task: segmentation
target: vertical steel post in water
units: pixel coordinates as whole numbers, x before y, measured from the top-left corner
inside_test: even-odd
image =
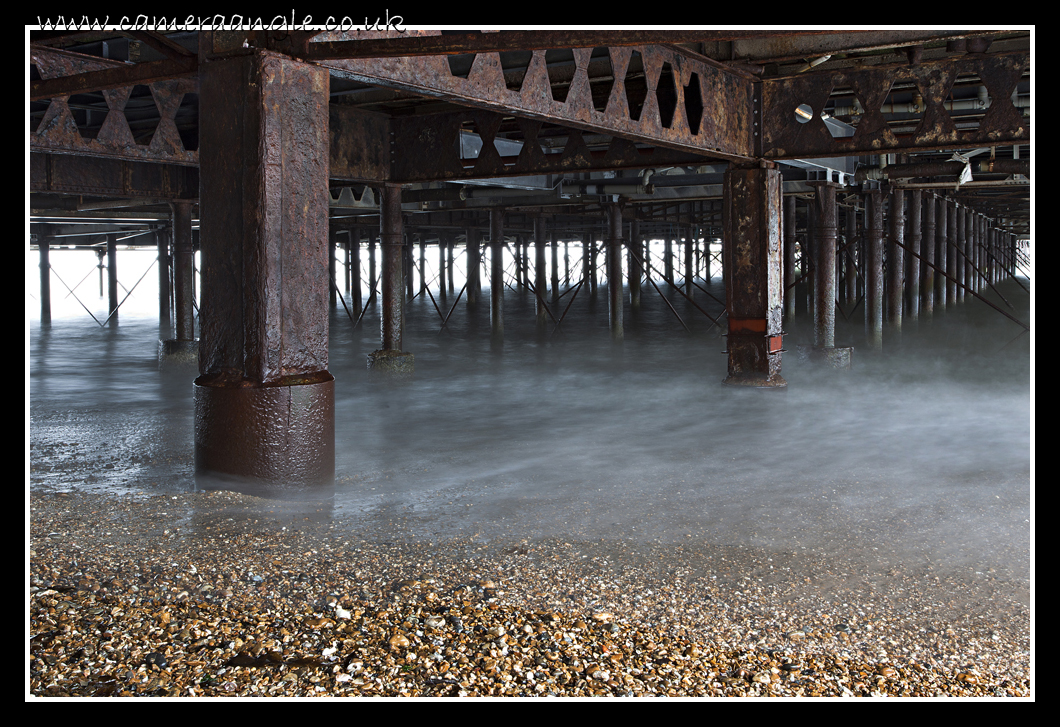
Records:
[[[835,344],[835,281],[834,277],[836,250],[836,185],[828,182],[814,183],[816,193],[810,210],[815,220],[816,235],[815,240],[816,253],[815,270],[815,302],[813,314],[814,326],[814,346],[820,348],[832,348]]]
[[[38,235],[40,285],[40,322],[42,326],[50,325],[51,321],[50,290],[50,262],[49,257],[50,237],[43,232]]]
[[[785,316],[791,319],[795,314],[795,298],[793,285],[795,278],[795,242],[796,228],[795,195],[790,195],[784,198],[782,211],[783,227],[783,278],[782,297]]]
[[[888,321],[895,330],[901,330],[902,319],[904,276],[905,267],[903,253],[905,225],[905,202],[904,191],[900,189],[893,189],[890,196],[889,241],[887,252]]]
[[[490,237],[491,271],[490,281],[491,293],[491,349],[498,352],[503,346],[504,329],[503,318],[504,266],[503,262],[504,240],[503,236],[504,218],[504,211],[499,209],[491,209],[490,214]]]
[[[877,349],[882,348],[883,314],[883,193],[877,190],[873,190],[865,194],[866,209],[867,253],[866,332],[870,347]]]
[[[607,269],[610,332],[612,340],[618,342],[623,340],[623,291],[622,268],[622,235],[623,229],[621,207],[615,203],[606,205],[608,220],[608,271]]]
[[[911,253],[908,260],[908,278],[905,286],[907,291],[905,317],[911,320],[916,320],[919,314],[920,290],[920,263],[922,235],[922,193],[920,189],[910,191],[908,215],[908,223],[909,235],[908,246]]]
[[[106,242],[108,273],[108,313],[111,327],[118,325],[118,308],[119,302],[116,257],[116,247],[117,235],[112,233],[106,235]]]

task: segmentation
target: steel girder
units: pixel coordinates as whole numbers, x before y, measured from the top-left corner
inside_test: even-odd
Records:
[[[1018,53],[1004,55],[973,57],[914,65],[898,65],[860,70],[801,75],[761,81],[762,127],[755,155],[769,159],[788,159],[841,156],[1026,143],[1030,140],[1030,125],[1012,104],[1011,97],[1025,70],[1029,68],[1029,54]],[[953,117],[944,105],[959,76],[974,77],[987,88],[991,104],[976,129],[958,129]],[[911,134],[896,134],[891,131],[881,109],[895,84],[915,87],[923,99],[925,111]],[[831,95],[840,89],[848,89],[865,110],[853,136],[832,138],[821,115]],[[796,109],[804,104],[812,109],[812,118],[805,123],[796,122]]]

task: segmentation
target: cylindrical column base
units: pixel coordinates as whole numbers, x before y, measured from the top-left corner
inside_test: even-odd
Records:
[[[284,497],[333,487],[335,466],[334,379],[328,374],[328,381],[287,386],[216,387],[195,383],[195,469],[197,478],[208,487],[224,487],[268,497]]]
[[[160,371],[192,369],[198,374],[198,364],[199,340],[164,339],[159,341],[158,358]]]
[[[398,378],[411,376],[414,372],[414,354],[407,352],[380,349],[375,351],[368,355],[367,364],[369,370],[375,372]]]

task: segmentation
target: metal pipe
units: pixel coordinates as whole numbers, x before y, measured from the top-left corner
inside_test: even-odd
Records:
[[[404,248],[403,220],[401,214],[401,186],[396,184],[386,184],[381,187],[380,222],[380,239],[382,250],[382,281],[381,350],[401,351],[402,345],[404,309],[403,289],[404,285],[404,269],[402,257]]]

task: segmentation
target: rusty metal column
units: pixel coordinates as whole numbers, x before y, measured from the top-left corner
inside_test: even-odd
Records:
[[[794,276],[795,264],[795,242],[796,228],[795,195],[790,195],[784,198],[782,210],[783,224],[783,278],[782,297],[785,316],[791,319],[795,314]]]
[[[448,236],[439,229],[438,236],[438,249],[439,255],[438,270],[439,296],[441,300],[445,300],[446,296],[446,242],[443,235]]]
[[[622,234],[623,228],[621,207],[616,203],[611,203],[606,205],[608,220],[608,244],[607,271],[609,302],[609,322],[612,341],[619,342],[623,341],[623,292],[622,269]]]
[[[564,239],[563,242],[564,278],[564,285],[569,287],[570,281],[570,268],[569,245],[569,239]]]
[[[673,251],[672,253],[673,238],[672,233],[669,233],[664,240],[664,273],[667,281],[674,284],[673,267]]]
[[[427,288],[426,267],[426,233],[422,232],[417,234],[419,251],[419,260],[418,273],[420,282],[419,293],[424,294]]]
[[[195,473],[258,494],[272,495],[332,487],[334,478],[334,379],[328,371],[328,70],[272,52],[254,49],[223,58],[206,57],[213,34],[200,32],[200,201],[202,272],[200,375],[195,382]]]
[[[335,309],[337,305],[337,288],[336,259],[337,243],[336,236],[338,232],[337,228],[329,227],[328,240],[328,273],[329,277],[328,290],[328,301],[330,309]]]
[[[975,273],[973,266],[974,250],[976,235],[976,229],[977,217],[971,208],[966,208],[965,213],[966,220],[965,225],[965,242],[963,248],[963,268],[962,281],[966,287],[970,288],[974,285]],[[960,294],[962,301],[965,299],[967,291],[962,289]]]
[[[631,220],[629,248],[632,253],[627,260],[631,310],[639,310],[641,301],[641,284],[642,272],[640,260],[644,260],[644,246],[640,231],[640,224],[638,219]]]
[[[368,239],[369,275],[369,303],[374,303],[379,292],[379,283],[377,275],[377,266],[376,255],[377,249],[376,236],[370,233]]]
[[[455,292],[454,273],[454,262],[455,234],[450,234],[447,238],[446,243],[448,283],[448,292],[451,294]]]
[[[386,184],[379,188],[380,204],[380,241],[382,250],[381,273],[381,314],[380,319],[381,347],[369,355],[367,361],[368,368],[396,378],[409,377],[414,371],[414,355],[402,350],[405,310],[406,265],[408,248],[401,209],[401,186],[397,184]]]
[[[953,244],[955,237],[955,224],[954,203],[947,198],[943,197],[938,219],[939,233],[938,261],[937,292],[936,300],[938,307],[943,308],[953,303],[948,275],[952,274]]]
[[[819,348],[835,348],[835,282],[834,278],[835,264],[836,218],[836,185],[828,182],[813,183],[816,192],[811,210],[814,218],[816,255],[815,266],[815,303],[813,312],[814,328],[814,347]]]
[[[845,304],[852,307],[857,302],[857,267],[856,263],[857,239],[857,233],[856,206],[851,206],[846,211],[846,250],[844,255],[845,269],[844,281],[845,285]]]
[[[947,257],[948,233],[949,217],[948,213],[949,201],[941,195],[938,199],[938,207],[936,217],[936,258],[935,297],[936,307],[944,310],[946,303],[946,278],[943,272],[947,270],[946,263]]]
[[[950,298],[952,303],[963,302],[963,291],[965,264],[964,257],[967,235],[967,209],[962,205],[955,204],[955,235],[954,246],[951,250],[952,255],[951,270],[950,274],[953,279],[949,283],[952,292]]]
[[[937,201],[933,193],[929,193],[922,205],[923,221],[923,232],[921,274],[921,285],[922,311],[925,317],[931,318],[933,312],[934,302],[935,275],[933,267],[935,260],[936,238],[936,219]]]
[[[118,322],[118,307],[119,305],[116,254],[117,234],[106,234],[106,241],[107,266],[108,270],[108,307],[109,325],[116,326]]]
[[[866,209],[866,225],[867,239],[866,272],[867,282],[865,299],[866,303],[866,332],[869,344],[874,349],[882,349],[883,310],[883,193],[878,190],[873,190],[865,193]]]
[[[731,164],[725,174],[723,215],[724,235],[723,252],[728,318],[728,376],[724,383],[751,387],[782,388],[788,385],[781,375],[782,318],[780,246],[781,230],[781,174],[772,163],[762,162],[760,167],[742,167]]]
[[[594,235],[590,232],[588,237],[589,249],[589,273],[590,293],[592,297],[596,296],[598,287],[597,266],[598,249],[595,243]]]
[[[170,288],[169,284],[171,264],[169,252],[169,235],[161,228],[155,228],[159,268],[159,322],[160,328],[167,336],[171,325]]]
[[[159,366],[161,370],[175,370],[179,372],[196,365],[198,361],[199,345],[194,336],[194,251],[192,241],[192,202],[174,202],[170,204],[173,222],[173,263],[176,325],[175,338],[161,341],[159,347]]]
[[[467,228],[466,233],[466,263],[467,267],[466,286],[466,301],[469,306],[477,304],[480,294],[480,269],[481,263],[479,253],[479,244],[477,234],[473,228]]]
[[[491,262],[490,269],[491,305],[490,309],[491,319],[491,349],[498,352],[503,348],[504,327],[503,322],[504,264],[503,258],[504,242],[503,234],[504,211],[499,209],[490,209],[490,242]]]
[[[817,276],[816,263],[816,247],[818,243],[815,232],[815,216],[813,212],[813,203],[807,201],[806,232],[804,239],[804,253],[803,278],[805,282],[807,296],[806,300],[808,313],[812,319],[815,306],[815,280]]]
[[[691,295],[694,276],[693,261],[693,247],[694,243],[692,235],[692,230],[690,226],[686,231],[685,235],[684,254],[684,286],[686,294]]]
[[[51,322],[50,269],[49,250],[51,237],[42,232],[38,234],[40,289],[40,326],[49,326]]]
[[[554,229],[549,231],[549,238],[551,265],[550,277],[551,283],[551,297],[553,301],[557,301],[559,296],[559,281],[558,248],[559,243],[557,234]]]
[[[535,268],[534,285],[536,292],[536,322],[539,327],[543,327],[549,318],[546,309],[544,299],[546,292],[546,252],[544,244],[546,236],[546,226],[544,216],[536,215],[533,219],[533,232],[535,251]]]
[[[352,307],[359,312],[363,307],[361,284],[361,252],[360,244],[361,236],[359,227],[351,227],[350,232],[350,237],[347,250],[347,288],[351,295]]]
[[[887,318],[894,330],[901,331],[902,315],[905,265],[904,260],[905,204],[904,191],[900,189],[892,189],[890,197],[890,238],[887,253],[887,264],[889,293]]]
[[[908,277],[906,287],[907,292],[905,317],[911,320],[917,320],[919,313],[920,291],[920,279],[922,227],[922,190],[911,190],[910,197],[909,211],[907,216],[909,231],[908,247],[910,254],[908,258]]]
[[[582,240],[582,276],[583,284],[590,288],[590,247],[592,244],[591,234],[588,232],[583,232],[581,236]]]

